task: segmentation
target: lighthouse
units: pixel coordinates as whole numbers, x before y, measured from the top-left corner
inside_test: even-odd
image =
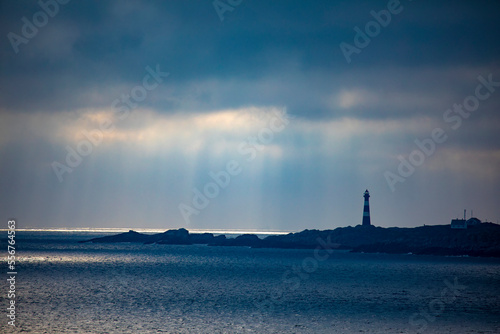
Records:
[[[370,218],[369,201],[369,196],[370,198],[369,192],[367,189],[364,193],[364,203],[363,216],[362,225],[365,226],[370,226],[371,224]]]

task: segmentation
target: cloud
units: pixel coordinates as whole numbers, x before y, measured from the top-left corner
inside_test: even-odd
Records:
[[[444,147],[434,160],[433,158],[426,167],[431,171],[452,173],[469,179],[476,183],[480,180],[485,180],[488,182],[497,183],[500,178],[499,172],[500,160],[500,149],[482,149],[466,150],[455,147]]]
[[[445,111],[474,93],[478,76],[492,73],[495,81],[500,81],[499,56],[498,3],[457,1],[435,3],[405,2],[403,11],[347,65],[338,44],[353,41],[356,26],[362,27],[372,19],[370,10],[381,10],[387,4],[368,1],[336,1],[292,2],[284,0],[244,2],[221,23],[210,2],[152,2],[130,1],[82,2],[70,1],[15,55],[7,37],[0,40],[0,175],[0,210],[37,225],[73,225],[169,227],[182,226],[176,206],[182,201],[189,201],[194,187],[199,187],[209,180],[209,172],[222,169],[230,158],[243,162],[245,170],[196,222],[205,227],[234,226],[236,221],[249,227],[270,227],[278,229],[324,228],[359,223],[363,189],[373,189],[374,219],[382,225],[415,225],[423,223],[447,223],[449,213],[471,201],[491,217],[500,215],[490,197],[498,198],[498,133],[500,101],[496,92],[455,131],[442,119]],[[382,172],[397,169],[399,155],[408,156],[415,148],[414,140],[428,138],[435,127],[444,128],[449,138],[393,195],[387,186]],[[102,134],[102,141],[60,185],[50,163],[65,160],[68,146],[74,148],[105,120],[111,120],[115,130]],[[126,119],[118,119],[112,102],[142,83],[148,65],[171,73]],[[237,149],[266,126],[266,115],[284,108],[293,118],[284,130],[276,134],[251,163]],[[0,31],[5,37],[8,32],[21,33],[22,17],[31,18],[40,8],[37,2],[10,1],[0,4]],[[421,218],[420,210],[437,205],[443,207]],[[474,189],[475,197],[462,190]]]

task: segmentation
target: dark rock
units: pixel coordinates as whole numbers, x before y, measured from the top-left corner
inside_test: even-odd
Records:
[[[209,244],[213,242],[215,238],[213,234],[212,233],[208,233],[198,234],[194,233],[196,234],[190,234],[190,239],[192,244]]]
[[[216,240],[211,244],[209,245],[214,246],[243,246],[254,247],[259,246],[262,240],[258,237],[256,235],[250,234],[244,234],[234,238],[226,238],[224,235],[224,238],[220,238]]]
[[[219,246],[223,245],[226,240],[226,236],[224,235],[220,235],[216,237],[215,236],[212,242],[207,245],[211,246]]]
[[[106,243],[129,242],[138,242],[143,243],[147,241],[150,235],[142,234],[131,230],[127,232],[116,235],[90,239],[85,241],[80,241],[80,243],[90,242],[95,243]]]
[[[184,245],[188,245],[192,244],[189,233],[186,229],[182,228],[181,228],[177,230],[169,230],[159,235],[157,235],[159,239],[155,243],[162,244],[167,244]]]
[[[197,234],[190,234],[186,229],[170,230],[160,234],[148,235],[131,231],[113,236],[91,239],[83,242],[107,243],[112,242],[136,242],[166,244],[207,244],[213,246],[244,246],[256,248],[295,248],[314,249],[318,247],[332,249],[347,249],[357,252],[405,253],[437,255],[470,256],[487,256],[500,257],[500,225],[489,223],[483,223],[464,229],[451,229],[449,225],[425,226],[413,228],[384,228],[372,226],[362,226],[338,228],[334,230],[305,230],[301,232],[282,235],[267,236],[264,240],[253,234],[246,234],[233,238],[226,238],[223,234],[216,237],[211,233]]]

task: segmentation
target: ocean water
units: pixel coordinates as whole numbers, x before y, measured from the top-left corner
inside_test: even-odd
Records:
[[[500,333],[500,259],[373,254],[355,254],[344,251],[320,252],[315,254],[313,250],[252,249],[244,247],[225,247],[125,244],[80,244],[76,242],[101,235],[88,232],[38,232],[17,232],[16,328],[7,325],[6,309],[8,301],[6,283],[1,295],[2,315],[0,332],[47,333]],[[6,231],[0,243],[6,255]],[[4,278],[8,271],[4,262]]]

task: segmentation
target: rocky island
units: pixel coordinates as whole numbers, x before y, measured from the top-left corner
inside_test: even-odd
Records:
[[[500,257],[500,225],[491,223],[483,223],[476,226],[472,226],[467,229],[451,229],[449,225],[424,226],[412,228],[384,228],[371,225],[367,226],[343,227],[332,230],[310,230],[284,235],[271,235],[262,239],[253,234],[245,234],[232,238],[228,238],[224,235],[215,235],[211,233],[191,233],[183,228],[156,234],[145,234],[132,231],[116,235],[90,239],[82,242],[103,243],[134,242],[149,244],[162,244],[181,245],[204,244],[211,246],[243,246],[255,248],[280,248],[313,249],[322,243],[328,243],[329,247],[339,249],[349,250],[353,252],[406,254],[407,253],[433,255],[496,257]]]

